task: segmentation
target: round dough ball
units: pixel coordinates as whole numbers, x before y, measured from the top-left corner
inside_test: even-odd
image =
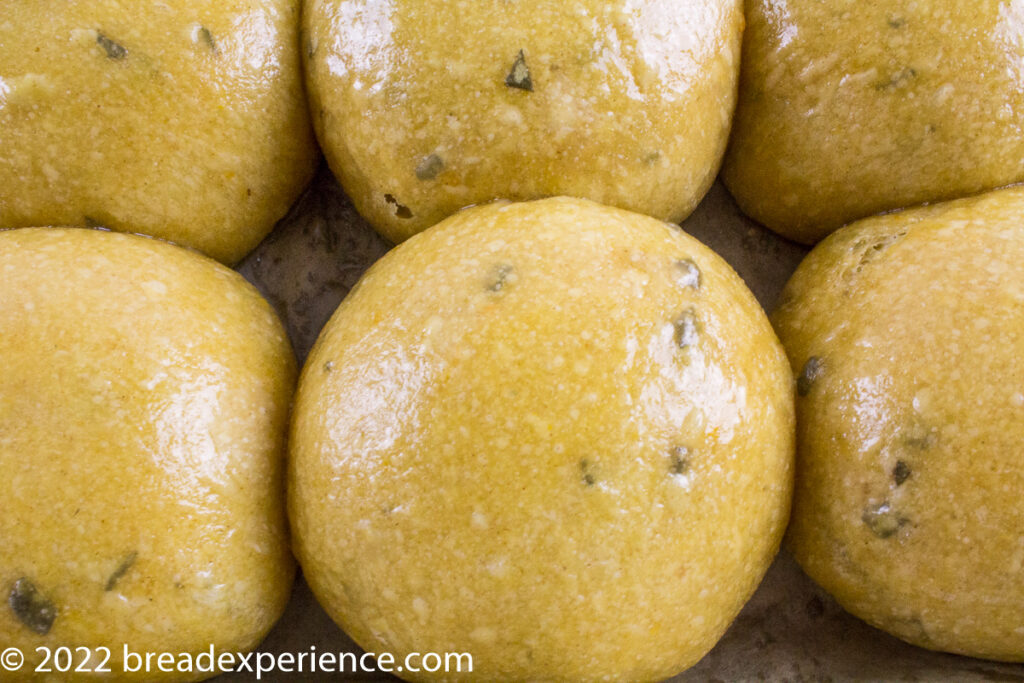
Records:
[[[712,647],[751,594],[777,551],[790,506],[793,447],[793,381],[783,351],[756,300],[724,261],[673,225],[583,200],[560,198],[521,204],[495,204],[462,212],[404,244],[376,264],[343,303],[320,337],[301,378],[290,444],[289,505],[296,551],[309,584],[331,616],[365,649],[378,652],[461,652],[473,654],[473,681],[659,680],[688,668]],[[445,676],[404,671],[411,681]]]
[[[1002,660],[1024,660],[1024,630],[1020,629],[1024,590],[1024,459],[1024,270],[1023,189],[1017,188],[973,199],[861,221],[837,232],[810,254],[787,287],[775,321],[798,377],[798,476],[789,544],[803,568],[853,614],[907,641],[928,648]]]
[[[218,651],[246,651],[256,646],[284,610],[294,573],[284,513],[284,438],[295,367],[288,339],[269,305],[236,273],[185,250],[152,239],[91,230],[47,228],[0,231],[0,473],[0,644],[21,648],[28,661],[16,681],[39,662],[35,647],[108,647],[111,655],[107,668],[121,677],[123,648],[136,652],[200,653],[214,645]],[[136,680],[198,680],[204,676],[141,670]]]
[[[307,80],[317,132],[328,161],[362,215],[394,242],[401,241],[467,206],[501,198],[519,200],[558,195],[580,196],[678,223],[690,213],[713,182],[723,154],[734,109],[743,21],[741,0],[521,0],[516,2],[466,0],[367,2],[363,0],[312,0],[305,14]]]
[[[191,247],[226,263],[237,262],[267,234],[312,176],[316,154],[301,78],[298,44],[299,2],[295,0],[198,0],[140,5],[114,2],[4,0],[0,31],[0,228],[45,225],[103,226],[114,230],[145,233]]]
[[[846,222],[893,209],[965,196],[1024,180],[1024,11],[1018,4],[1000,1],[860,2],[849,0],[753,0],[748,3],[739,104],[731,145],[726,157],[723,177],[744,212],[786,237],[806,243],[816,242]]]

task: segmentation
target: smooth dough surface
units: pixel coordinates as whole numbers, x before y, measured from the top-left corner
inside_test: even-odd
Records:
[[[387,237],[397,243],[467,206],[497,199],[525,200],[557,195],[579,196],[677,222],[692,211],[717,174],[735,104],[743,16],[740,0],[444,0],[427,4],[414,0],[311,0],[304,16],[307,80],[317,132],[330,165],[361,213]]]
[[[1024,270],[1024,189],[1012,188],[976,198],[858,222],[835,233],[810,254],[787,287],[774,321],[798,376],[798,475],[789,545],[804,569],[855,615],[910,642],[928,648],[1001,660],[1024,661],[1024,506]]]
[[[316,151],[302,83],[298,50],[299,1],[295,0],[186,0],[176,3],[67,0],[5,0],[0,15],[0,228],[45,225],[103,226],[115,230],[148,234],[192,247],[227,264],[237,262],[268,233],[312,176]]]
[[[1024,180],[1024,6],[1015,0],[936,0],[931,2],[860,0],[752,0],[747,3],[740,96],[733,136],[724,166],[724,179],[744,212],[786,237],[811,244],[845,223],[878,213],[928,202],[955,199]]]
[[[110,647],[110,671],[120,674],[123,645],[135,652],[200,653],[214,644],[218,651],[246,651],[256,646],[285,608],[294,572],[284,514],[284,439],[295,368],[290,345],[270,306],[237,274],[189,251],[152,239],[91,230],[49,228],[0,231],[0,501],[0,644],[20,648],[27,658],[23,670],[0,680],[25,680],[39,659],[35,647]],[[203,676],[178,673],[162,679],[195,680]],[[134,679],[160,680],[159,673],[142,671]]]
[[[474,656],[474,673],[458,680],[661,680],[690,666],[712,647],[755,588],[775,553],[788,517],[792,470],[793,381],[782,350],[757,302],[726,263],[692,237],[658,220],[580,200],[560,198],[520,204],[498,204],[467,210],[406,242],[377,263],[341,305],[315,346],[300,381],[290,443],[289,506],[296,551],[311,586],[328,613],[369,651],[469,652]],[[404,672],[411,681],[444,677]]]

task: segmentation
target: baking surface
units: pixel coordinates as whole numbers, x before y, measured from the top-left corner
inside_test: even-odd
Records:
[[[1024,681],[1024,665],[1010,665],[935,653],[908,645],[849,616],[805,576],[784,550],[774,563],[761,587],[719,644],[699,664],[673,681],[788,681],[815,680],[978,681]],[[325,322],[366,268],[390,247],[359,217],[324,165],[308,190],[278,227],[239,267],[240,272],[260,289],[281,314],[301,363]],[[683,223],[683,228],[716,251],[735,268],[768,311],[807,249],[784,240],[740,215],[729,194],[717,182],[693,215]],[[358,651],[354,643],[324,614],[300,576],[296,582],[288,609],[260,649],[273,652]],[[383,674],[336,674],[331,680],[372,681],[397,680]],[[287,680],[304,681],[324,680],[321,674],[291,674]],[[223,681],[249,680],[249,675],[239,673],[217,678]]]

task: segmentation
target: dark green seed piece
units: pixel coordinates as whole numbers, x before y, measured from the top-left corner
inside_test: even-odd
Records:
[[[118,582],[131,568],[137,559],[138,553],[134,551],[126,556],[107,580],[105,586],[105,591],[112,591]]]
[[[867,507],[862,514],[862,520],[878,538],[885,539],[892,537],[908,520],[901,517],[893,510],[888,502]]]
[[[911,475],[911,470],[907,464],[900,459],[896,464],[892,471],[892,477],[897,487],[902,485]]]
[[[203,43],[215,54],[219,54],[215,39],[210,30],[205,27],[200,27],[198,31],[198,37],[202,43]]]
[[[592,471],[591,463],[586,459],[582,459],[579,464],[583,482],[588,487],[593,486],[596,482],[596,478]]]
[[[385,201],[394,207],[396,217],[404,219],[409,219],[413,217],[413,214],[409,208],[399,203],[393,195],[389,194],[385,194]]]
[[[681,475],[687,473],[689,469],[689,459],[690,453],[689,449],[683,446],[674,446],[670,452],[670,472],[674,475]]]
[[[122,60],[127,56],[128,52],[126,48],[118,43],[109,38],[102,33],[97,32],[97,43],[104,49],[109,59]]]
[[[643,163],[648,166],[653,166],[661,157],[661,152],[656,151],[646,154],[642,159]]]
[[[699,290],[701,286],[702,276],[700,269],[693,260],[688,258],[675,261],[678,272],[677,283],[680,287],[687,287]]]
[[[688,348],[697,344],[699,340],[699,327],[696,315],[693,309],[689,309],[681,314],[674,323],[676,331],[676,340],[679,348]]]
[[[906,19],[902,17],[890,17],[887,22],[889,27],[893,29],[898,29],[903,27],[906,23]]]
[[[895,90],[907,85],[918,76],[917,70],[909,67],[895,73],[887,80],[876,83],[875,88],[879,91],[888,91]]]
[[[8,599],[8,604],[21,623],[36,633],[42,635],[49,633],[57,615],[57,610],[53,603],[40,595],[34,584],[27,578],[22,578],[17,580],[13,586]]]
[[[520,50],[510,71],[505,80],[505,84],[510,87],[532,92],[533,90],[533,84],[529,68],[526,63],[524,51]]]
[[[441,172],[444,168],[445,164],[441,157],[436,154],[431,154],[422,160],[417,166],[415,170],[416,177],[422,181],[427,181],[434,180]]]
[[[508,283],[508,279],[514,271],[514,267],[508,264],[501,264],[495,268],[487,286],[488,290],[494,292],[502,291]]]
[[[810,392],[817,379],[823,374],[824,368],[823,360],[816,356],[812,356],[806,362],[797,380],[797,392],[799,396],[807,396]]]

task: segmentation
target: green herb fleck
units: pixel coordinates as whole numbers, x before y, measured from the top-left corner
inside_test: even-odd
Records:
[[[908,521],[893,510],[887,501],[881,504],[868,506],[862,514],[861,519],[878,538],[885,539],[892,537],[901,527],[905,525]]]
[[[22,578],[17,580],[13,586],[9,595],[8,604],[21,623],[36,633],[42,635],[48,634],[57,616],[57,611],[54,604],[41,595],[33,583],[27,578]]]
[[[94,229],[104,227],[102,222],[90,216],[83,216],[84,223],[86,227]]]
[[[687,473],[689,469],[689,461],[690,453],[689,449],[683,446],[674,446],[670,452],[670,473],[674,475],[681,475]]]
[[[210,49],[214,54],[218,54],[219,52],[215,39],[211,31],[205,27],[199,27],[197,34],[198,39]]]
[[[648,166],[652,166],[659,161],[661,157],[661,152],[656,151],[645,154],[642,158],[643,163]]]
[[[127,56],[128,52],[124,46],[116,42],[100,32],[97,32],[97,42],[105,51],[108,58],[116,60],[122,60]]]
[[[323,365],[323,369],[325,373],[330,373],[334,368],[334,362],[332,361],[328,361]]]
[[[526,62],[525,57],[524,50],[521,49],[518,54],[510,71],[505,80],[506,86],[532,92],[533,90],[533,84],[529,68]]]
[[[887,21],[888,26],[893,29],[899,29],[903,27],[907,23],[905,18],[901,17],[890,17]]]
[[[701,288],[702,276],[700,269],[693,260],[687,258],[676,261],[676,267],[678,271],[677,283],[680,287],[698,290]]]
[[[586,459],[582,459],[579,463],[583,483],[588,487],[593,486],[596,482],[596,478],[593,472],[592,463]]]
[[[797,394],[802,397],[808,395],[817,379],[823,374],[824,368],[824,363],[818,356],[812,356],[805,363],[797,379]]]
[[[905,461],[899,460],[896,464],[892,471],[892,477],[897,487],[901,486],[911,475],[911,470]]]
[[[679,316],[674,323],[675,329],[675,337],[679,348],[688,348],[697,344],[699,340],[699,326],[696,314],[693,309],[688,309]]]
[[[499,292],[503,290],[509,282],[510,278],[515,271],[514,267],[509,264],[499,264],[493,271],[487,285],[488,290],[494,292]]]
[[[409,219],[413,217],[413,214],[409,208],[399,203],[393,195],[389,194],[385,194],[385,201],[394,207],[395,216],[404,219]]]
[[[137,559],[138,553],[134,551],[125,556],[125,557],[107,580],[104,588],[107,592],[112,591],[118,582],[131,568]]]
[[[436,179],[443,169],[445,165],[443,160],[438,154],[431,154],[420,161],[415,170],[416,177],[422,181],[430,181]]]
[[[914,80],[918,75],[917,71],[913,68],[908,67],[893,74],[889,79],[881,81],[875,84],[876,91],[890,91],[902,88]]]

